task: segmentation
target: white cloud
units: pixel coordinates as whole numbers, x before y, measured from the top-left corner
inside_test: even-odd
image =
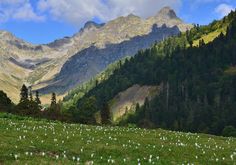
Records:
[[[224,4],[225,3],[218,5],[215,10],[215,12],[219,14],[220,17],[223,17],[230,13],[233,9],[234,11],[234,7],[230,5]]]
[[[0,3],[0,22],[5,22],[9,20],[10,19],[20,20],[27,21],[42,21],[44,20],[44,16],[41,16],[35,13],[32,6],[29,1],[30,0],[1,0]]]
[[[44,16],[38,16],[33,10],[32,6],[28,3],[25,4],[21,7],[18,9],[17,9],[15,13],[14,12],[12,17],[15,19],[29,21],[31,20],[36,21],[43,21],[45,19]]]
[[[76,25],[80,25],[86,21],[95,18],[95,17],[105,22],[114,18],[132,13],[145,18],[153,15],[164,6],[169,6],[177,10],[181,4],[181,0],[69,0],[71,1],[65,0],[40,0],[38,4],[38,8],[42,13],[46,12],[55,19],[68,22]]]

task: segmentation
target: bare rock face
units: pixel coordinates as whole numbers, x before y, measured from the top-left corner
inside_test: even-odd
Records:
[[[40,89],[40,93],[46,93],[56,91],[62,94],[74,87],[75,84],[82,83],[89,80],[94,76],[102,71],[110,64],[118,60],[127,56],[131,56],[138,52],[139,50],[149,48],[153,43],[161,41],[163,38],[176,35],[180,32],[177,26],[169,28],[164,25],[161,27],[157,27],[157,25],[153,25],[152,30],[149,34],[141,36],[134,37],[129,40],[116,44],[108,44],[103,48],[99,48],[95,46],[92,46],[79,52],[70,58],[63,66],[60,72],[54,79],[51,83],[52,84]]]
[[[106,24],[98,24],[92,21],[89,21],[85,23],[83,30],[88,29],[88,30],[92,28],[99,28],[105,25]]]
[[[98,24],[91,21],[87,22],[84,26],[78,33],[71,37],[67,37],[55,41],[46,45],[34,45],[17,38],[9,32],[4,31],[0,31],[0,90],[6,91],[11,98],[15,101],[19,98],[16,97],[18,90],[23,82],[32,85],[34,89],[38,89],[45,94],[53,91],[55,92],[64,93],[78,84],[88,80],[106,68],[109,64],[126,56],[133,56],[138,50],[150,47],[153,43],[169,36],[177,35],[181,31],[185,31],[193,26],[184,23],[178,18],[173,10],[168,7],[166,7],[161,10],[156,15],[145,20],[132,14],[125,17],[120,17],[105,24]]]
[[[160,17],[166,19],[179,19],[176,14],[174,10],[173,10],[169,7],[165,7],[159,11],[157,15],[157,17]]]

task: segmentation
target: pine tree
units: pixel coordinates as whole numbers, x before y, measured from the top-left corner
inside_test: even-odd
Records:
[[[144,118],[149,121],[150,121],[150,108],[149,110],[150,106],[149,100],[146,96],[145,100],[143,108],[144,106],[144,114],[145,112],[144,116],[145,114]]]
[[[141,104],[137,103],[135,109],[136,112],[139,112],[140,110],[140,105]]]
[[[35,103],[36,101],[37,105],[41,105],[41,102],[39,97],[39,93],[40,92],[36,91],[35,96]]]
[[[0,90],[0,113],[1,111],[4,112],[10,112],[12,110],[13,106],[13,105],[11,101],[8,97],[7,94]]]
[[[95,87],[97,87],[99,82],[97,81],[99,80],[95,80]]]
[[[57,103],[56,100],[56,95],[53,91],[51,101],[51,106],[49,107],[53,110],[56,110]]]
[[[31,112],[31,106],[30,102],[28,98],[28,89],[24,83],[23,85],[20,92],[20,101],[18,105],[17,106],[16,112],[22,115],[29,115]]]
[[[103,107],[101,110],[101,120],[102,124],[109,124],[111,121],[110,122],[111,118],[110,109],[108,104],[106,102],[105,104],[104,102]]]
[[[39,110],[42,108],[41,103],[39,96],[39,92],[37,91],[36,90],[35,96],[35,100],[34,101],[36,105],[36,109]]]
[[[33,99],[32,90],[31,85],[29,88],[28,86],[29,94],[29,99],[32,103]]]
[[[20,96],[20,103],[25,102],[29,101],[28,100],[28,90],[25,84],[24,83],[21,89]]]

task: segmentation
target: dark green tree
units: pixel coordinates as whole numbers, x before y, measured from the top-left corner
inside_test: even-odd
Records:
[[[7,94],[2,91],[0,91],[0,111],[3,112],[11,112],[13,108],[13,104],[11,100],[7,97]]]
[[[228,137],[236,137],[236,128],[235,128],[232,126],[226,126],[223,130],[222,135]]]
[[[103,105],[103,109],[102,107],[100,114],[101,112],[101,123],[104,124],[110,124],[111,122],[111,114],[109,106],[107,103],[104,103]]]
[[[40,105],[41,107],[41,101],[39,97],[39,92],[37,90],[35,93],[35,101],[39,107]]]
[[[25,102],[29,101],[28,100],[28,89],[24,83],[21,89],[20,96],[20,103]]]
[[[51,98],[51,102],[50,109],[55,111],[57,106],[56,95],[53,91]]]
[[[33,101],[32,88],[31,86],[28,87],[29,95],[29,100],[32,102]]]
[[[20,101],[16,108],[16,112],[21,115],[28,115],[32,114],[32,108],[31,103],[28,98],[28,89],[24,83],[23,85],[20,92]]]
[[[97,110],[99,110],[97,106],[97,100],[94,96],[90,96],[92,97],[87,98],[82,102],[80,102],[77,106],[78,110],[77,110],[74,115],[74,119],[77,123],[78,122],[85,124],[95,124],[96,122],[96,121],[94,113],[99,111]]]

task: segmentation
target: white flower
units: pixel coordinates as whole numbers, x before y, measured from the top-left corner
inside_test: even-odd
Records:
[[[153,162],[152,161],[151,157],[149,160],[149,163]]]
[[[15,159],[18,159],[19,156],[16,154],[14,156]]]
[[[234,154],[230,155],[230,157],[233,161],[234,158],[234,155],[232,155]]]

